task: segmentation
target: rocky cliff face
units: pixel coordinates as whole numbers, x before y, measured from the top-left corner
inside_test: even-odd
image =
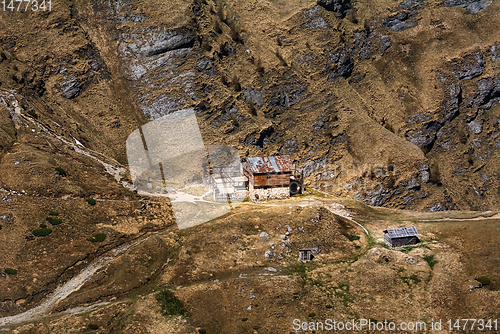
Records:
[[[17,22],[28,17],[27,12],[1,16],[2,55],[0,66],[3,96],[13,94],[21,104],[20,113],[48,126],[60,135],[126,165],[125,138],[138,126],[184,107],[195,107],[206,144],[224,144],[238,147],[242,156],[265,154],[288,154],[304,170],[309,187],[337,195],[352,197],[371,205],[424,210],[476,209],[485,210],[499,208],[499,171],[497,161],[500,145],[500,41],[491,33],[499,28],[499,4],[492,1],[406,0],[396,3],[385,1],[350,1],[248,2],[199,0],[161,3],[95,0],[86,4],[61,1],[50,13],[33,13],[29,23],[21,28]],[[48,145],[39,143],[28,134],[21,136],[13,130],[12,122],[2,121],[3,154],[7,157],[16,141],[48,151]],[[30,186],[17,183],[7,177],[1,180],[4,186],[23,189]]]

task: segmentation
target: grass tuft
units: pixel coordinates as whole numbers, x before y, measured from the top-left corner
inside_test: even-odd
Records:
[[[6,268],[5,271],[5,273],[11,275],[15,275],[17,274],[17,270],[15,269],[10,268]]]
[[[43,228],[35,230],[31,233],[36,236],[47,236],[52,233],[52,230],[47,228]]]
[[[89,324],[88,327],[88,329],[93,330],[97,330],[99,328],[98,325],[94,324]]]
[[[60,167],[56,167],[55,169],[59,175],[63,176],[67,176],[67,175],[64,169]]]
[[[106,234],[100,233],[98,234],[94,234],[91,238],[90,236],[87,240],[91,242],[103,242],[106,238]]]
[[[55,225],[59,225],[63,222],[62,221],[61,219],[56,219],[51,217],[47,217],[46,219],[50,224]]]
[[[156,298],[162,310],[162,314],[165,316],[185,315],[186,311],[184,310],[184,306],[182,302],[177,298],[173,292],[169,290],[164,291],[159,293]]]
[[[434,255],[427,255],[429,256],[424,256],[424,258],[423,258],[429,265],[431,269],[432,271],[434,267],[438,262],[438,261],[434,259]]]

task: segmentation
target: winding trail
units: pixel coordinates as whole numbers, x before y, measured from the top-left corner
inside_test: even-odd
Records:
[[[110,263],[121,254],[147,240],[158,232],[146,235],[111,250],[92,261],[88,266],[77,275],[68,281],[58,287],[50,294],[45,298],[41,304],[25,312],[12,316],[0,318],[0,329],[6,328],[8,326],[13,325],[17,325],[22,323],[35,321],[40,319],[51,311],[58,303],[66,298],[72,293],[78,291],[97,271]]]

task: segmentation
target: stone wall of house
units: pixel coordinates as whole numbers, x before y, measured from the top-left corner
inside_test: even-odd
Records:
[[[249,187],[249,195],[250,199],[254,202],[270,200],[275,199],[282,199],[289,198],[290,194],[289,187],[262,188],[254,188],[250,182]]]

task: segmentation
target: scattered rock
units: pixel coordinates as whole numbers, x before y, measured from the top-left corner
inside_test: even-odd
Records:
[[[274,257],[276,254],[271,251],[266,251],[265,254],[265,258],[268,259]]]
[[[269,236],[268,233],[264,232],[261,232],[259,236],[260,237],[262,238],[263,237],[267,238]]]
[[[284,144],[280,149],[280,154],[284,155],[292,153],[295,153],[298,149],[298,147],[296,137],[293,137],[293,138],[286,140]]]
[[[417,25],[417,21],[415,20],[407,21],[414,15],[406,11],[402,11],[391,17],[387,18],[384,24],[388,29],[395,31],[400,31],[413,27]]]
[[[477,52],[472,55],[467,55],[460,59],[454,61],[455,63],[452,67],[454,73],[458,80],[469,80],[479,76],[483,73],[483,71],[485,64],[485,60],[482,54]]]
[[[199,61],[197,65],[198,70],[200,71],[206,75],[213,77],[217,75],[217,71],[215,66],[210,60],[208,57],[204,57],[199,60]]]
[[[480,134],[482,131],[482,122],[477,120],[475,120],[470,122],[469,121],[468,125],[471,131],[475,134]]]
[[[70,79],[66,80],[61,84],[59,88],[62,92],[62,96],[67,99],[72,99],[76,97],[81,93],[82,89],[82,85],[78,78],[74,77],[76,76],[71,76]]]
[[[328,81],[333,82],[337,80],[340,77],[348,78],[351,74],[353,70],[354,66],[354,61],[344,49],[334,54],[330,55],[329,61],[334,67],[328,71],[330,73],[327,79]]]
[[[468,14],[476,14],[480,11],[487,8],[491,5],[493,1],[491,0],[445,0],[444,2],[443,0],[443,5],[449,7],[459,7],[466,8]]]
[[[418,262],[418,260],[412,256],[408,256],[406,259],[406,262],[413,265],[413,264],[417,264]]]
[[[317,0],[317,4],[329,11],[331,11],[335,12],[339,14],[340,18],[344,18],[349,10],[351,9],[351,4],[350,0]]]
[[[246,103],[252,102],[256,104],[257,108],[261,108],[263,106],[264,102],[263,95],[264,91],[263,90],[261,91],[247,87],[244,92],[246,99]]]
[[[492,61],[496,62],[500,61],[500,44],[499,44],[491,47]]]

